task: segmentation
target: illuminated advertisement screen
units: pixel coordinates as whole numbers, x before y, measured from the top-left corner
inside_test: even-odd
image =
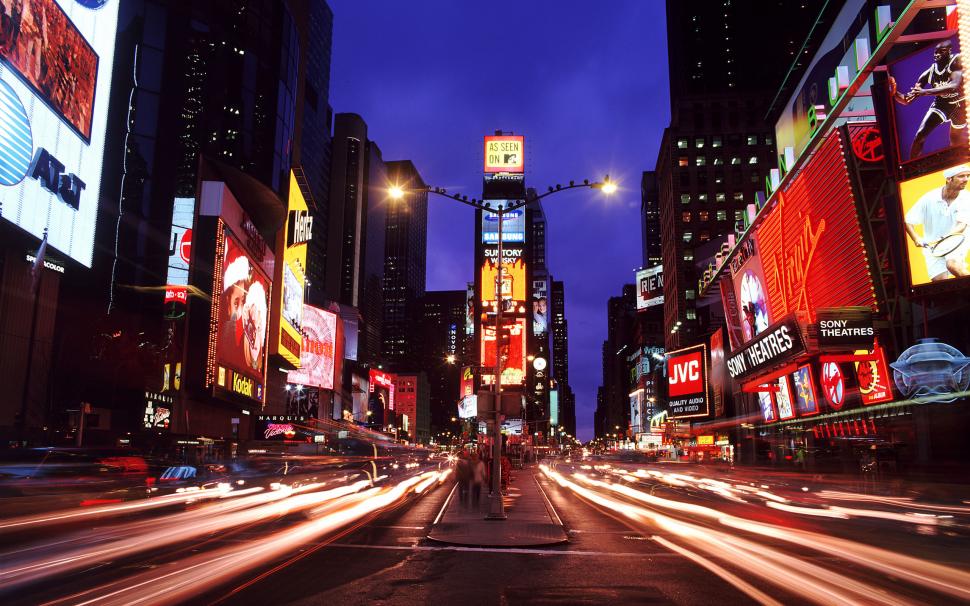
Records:
[[[304,336],[299,369],[288,372],[287,383],[328,389],[334,389],[335,352],[337,317],[334,313],[305,304],[302,314]]]
[[[525,243],[525,209],[521,208],[503,213],[502,217],[502,242]],[[498,213],[482,210],[482,242],[486,244],[498,244],[499,218]],[[507,204],[509,200],[498,200],[497,204]]]
[[[170,236],[169,257],[166,284],[171,285],[188,285],[188,276],[191,251],[193,221],[195,212],[195,198],[178,197],[174,199],[172,222]]]
[[[526,302],[526,268],[521,247],[517,248],[503,247],[503,270],[502,297],[504,301],[510,299],[520,302]],[[497,247],[485,247],[485,260],[482,267],[481,281],[482,289],[482,302],[496,301],[495,288],[498,271],[497,254]]]
[[[288,194],[288,215],[278,247],[277,258],[282,258],[283,262],[276,265],[275,280],[279,287],[274,295],[272,331],[273,337],[273,345],[271,353],[278,355],[293,366],[299,366],[301,360],[302,334],[302,321],[308,241],[311,236],[312,222],[305,199],[293,173],[291,170]]]
[[[655,267],[638,270],[636,274],[637,294],[637,309],[640,310],[655,306],[664,304],[663,275],[663,266],[655,266]]]
[[[484,136],[484,173],[524,173],[524,136]]]
[[[549,392],[549,413],[550,425],[555,426],[559,425],[559,389],[554,389]]]
[[[786,190],[778,193],[777,203],[765,216],[757,231],[757,243],[765,282],[763,286],[767,297],[767,308],[772,318],[782,318],[795,311],[808,311],[812,318],[816,308],[858,306],[876,308],[876,301],[858,217],[842,148],[840,135],[836,132],[825,140],[816,151],[812,159]],[[739,305],[751,304],[760,300],[761,292],[752,286],[747,294],[739,293]]]
[[[778,391],[775,392],[775,402],[777,411],[780,419],[784,420],[792,418],[795,416],[793,405],[792,391],[789,379],[787,375],[783,375],[777,379]]]
[[[256,440],[312,442],[314,433],[306,426],[307,418],[303,416],[291,415],[261,415],[256,418]]]
[[[892,401],[894,397],[891,386],[892,381],[884,350],[878,344],[873,351],[858,350],[855,354],[866,354],[873,353],[877,356],[876,360],[854,364],[860,397],[864,405],[871,405],[879,403]]]
[[[763,391],[765,392],[758,392],[758,399],[760,408],[765,422],[768,423],[778,420],[771,392]]]
[[[727,384],[728,379],[724,343],[724,331],[719,327],[710,337],[710,352],[711,390],[714,406],[714,417],[721,417],[725,416],[725,393],[729,388]]]
[[[477,395],[472,394],[461,397],[463,398],[459,402],[459,417],[463,419],[477,417],[478,413],[477,408]]]
[[[668,404],[669,418],[678,419],[708,416],[709,411],[708,368],[707,347],[703,344],[667,353]]]
[[[466,283],[466,316],[465,335],[473,335],[475,332],[475,294],[474,283]]]
[[[732,270],[735,300],[738,307],[738,314],[740,319],[741,341],[738,345],[746,343],[766,329],[772,322],[768,299],[768,291],[760,256],[754,236],[742,247],[741,252],[732,263]]]
[[[899,162],[907,162],[950,147],[952,143],[966,146],[966,112],[962,86],[937,94],[925,94],[923,90],[943,88],[954,83],[954,75],[959,76],[962,71],[959,40],[954,30],[951,37],[926,44],[922,49],[889,66],[889,85],[893,100],[893,111],[897,137]],[[956,10],[952,5],[948,10]]]
[[[966,234],[950,236],[963,225],[970,224],[970,194],[965,188],[970,172],[965,172],[958,166],[931,173],[899,184],[909,270],[910,284],[915,287],[970,276],[970,239]],[[944,175],[961,172],[948,178]]]
[[[534,279],[532,292],[533,334],[537,337],[548,334],[549,309],[547,280],[544,276],[542,279]]]
[[[100,184],[119,0],[107,0],[93,9],[80,2],[64,0],[24,0],[4,3],[0,33],[0,166],[0,215],[40,239],[48,228],[48,244],[87,267],[91,266]]]
[[[644,391],[639,389],[629,394],[630,420],[631,429],[634,433],[638,433],[642,431],[643,420],[642,409]]]
[[[216,382],[217,387],[262,402],[266,366],[270,281],[259,265],[245,251],[241,244],[227,228],[223,228],[225,248],[221,274],[217,282],[221,290],[219,294],[216,357],[218,368]]]
[[[508,356],[503,358],[502,385],[520,385],[524,384],[526,373],[526,322],[525,318],[506,317],[504,323],[509,335]],[[497,366],[495,329],[494,324],[483,326],[483,337],[481,345],[481,358],[483,366],[493,368]],[[483,375],[483,383],[490,384],[494,381],[494,374]]]
[[[819,413],[818,403],[811,368],[808,364],[797,369],[792,375],[794,385],[795,407],[796,412],[799,417],[813,415]]]
[[[382,388],[388,392],[388,398],[385,404],[388,410],[395,410],[395,398],[396,388],[393,375],[374,369],[369,369],[369,392],[373,394],[377,388]]]

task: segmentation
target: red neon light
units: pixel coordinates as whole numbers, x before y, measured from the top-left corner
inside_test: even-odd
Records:
[[[793,372],[799,367],[795,364],[789,364],[769,374],[764,375],[754,380],[746,382],[742,386],[742,392],[748,393],[769,392],[778,392],[780,389],[777,383],[777,379],[782,376]]]
[[[766,216],[757,233],[757,237],[772,316],[778,318],[797,310],[807,310],[814,322],[814,309],[822,307],[867,306],[876,309],[877,305],[843,152],[841,137],[835,134],[828,137],[812,160],[779,199],[777,204]]]

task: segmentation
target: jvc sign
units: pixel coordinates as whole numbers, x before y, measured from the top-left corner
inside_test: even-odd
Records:
[[[669,419],[703,417],[709,415],[709,397],[707,385],[708,370],[707,365],[707,350],[705,345],[699,345],[669,353],[667,357],[668,399]]]

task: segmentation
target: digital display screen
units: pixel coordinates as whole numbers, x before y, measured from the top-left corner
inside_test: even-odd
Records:
[[[799,417],[812,415],[819,412],[817,397],[810,365],[804,365],[796,370],[792,377],[794,385],[795,404],[796,412]]]
[[[533,326],[533,334],[537,337],[548,334],[549,312],[549,307],[547,283],[546,278],[533,280],[532,296]]]
[[[329,389],[334,389],[334,379],[337,321],[337,317],[335,313],[304,304],[302,315],[304,336],[299,369],[288,372],[287,383]]]
[[[40,239],[47,228],[49,245],[85,266],[91,266],[104,151],[104,141],[115,45],[119,0],[107,0],[94,9],[81,2],[62,0],[21,0],[0,7],[0,129],[0,213],[2,217]]]
[[[188,285],[188,279],[189,265],[191,257],[192,229],[195,211],[195,198],[179,197],[174,199],[172,219],[172,225],[170,233],[169,256],[167,279],[167,285]]]
[[[503,300],[512,300],[525,303],[527,290],[526,279],[526,267],[523,257],[523,249],[503,247],[503,271],[501,292]],[[495,287],[498,274],[497,247],[487,247],[485,251],[485,260],[482,267],[481,283],[482,287],[482,301],[496,301]]]
[[[520,243],[525,242],[525,208],[516,209],[502,214],[502,242],[509,242]],[[482,242],[488,244],[496,244],[499,240],[498,234],[499,228],[499,213],[482,210]],[[492,204],[508,204],[508,200],[498,200]]]

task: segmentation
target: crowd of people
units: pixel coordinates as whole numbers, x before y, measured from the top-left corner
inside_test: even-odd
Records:
[[[491,461],[482,457],[477,451],[473,452],[462,451],[457,460],[455,470],[458,486],[459,500],[463,507],[474,509],[480,508],[484,486],[489,486],[491,482]],[[511,461],[504,455],[501,460],[501,485],[502,493],[506,494],[512,479]]]

